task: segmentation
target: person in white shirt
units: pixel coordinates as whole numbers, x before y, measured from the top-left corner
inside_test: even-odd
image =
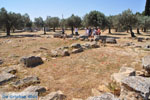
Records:
[[[76,26],[75,31],[75,35],[79,35],[78,32],[78,28]]]
[[[89,30],[90,29],[86,28],[86,35],[89,36]]]

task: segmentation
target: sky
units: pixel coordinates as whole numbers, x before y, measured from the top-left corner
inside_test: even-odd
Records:
[[[65,19],[73,14],[82,17],[87,13],[88,13],[93,10],[95,10],[99,11],[103,13],[107,16],[111,15],[115,15],[120,13],[125,10],[130,9],[135,13],[136,12],[140,12],[144,11],[145,7],[145,4],[146,0],[0,0],[0,8],[5,7],[7,11],[10,11],[23,14],[28,13],[31,19],[34,20],[35,17],[43,17],[43,19],[46,19],[47,16],[57,17],[62,18],[62,14],[63,15]]]

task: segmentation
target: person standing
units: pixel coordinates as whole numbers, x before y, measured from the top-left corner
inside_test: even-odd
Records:
[[[86,28],[86,35],[89,36],[89,30],[90,29]]]
[[[78,36],[79,35],[78,32],[78,28],[76,26],[75,31],[75,35]]]
[[[62,29],[62,33],[64,36],[65,32],[64,28],[62,28]]]
[[[92,34],[92,30],[93,29],[89,28],[89,36],[88,34],[89,38]]]
[[[96,28],[93,28],[93,34],[91,35],[95,36],[97,32]]]
[[[98,28],[97,33],[97,35],[101,35],[101,32],[100,28]]]

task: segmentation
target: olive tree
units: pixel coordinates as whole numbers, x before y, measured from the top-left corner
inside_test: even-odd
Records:
[[[137,23],[136,21],[137,34],[140,34],[140,28],[141,28],[143,24],[142,25],[143,19],[144,16],[137,14],[136,13]]]
[[[39,18],[35,18],[34,21],[35,26],[39,29],[43,28],[44,26],[44,22],[42,17],[37,17]]]
[[[54,33],[55,32],[55,28],[59,26],[60,20],[58,17],[52,17],[48,16],[46,20],[46,24],[48,27],[53,28]]]
[[[105,15],[102,13],[98,11],[91,11],[90,13],[85,15],[83,19],[83,22],[85,26],[99,27],[104,28],[106,27],[106,21],[107,23]]]
[[[119,19],[121,15],[116,15],[114,16],[113,17],[113,21],[112,19],[113,24],[113,28],[114,28],[117,33],[118,31],[118,30],[121,26],[120,21],[119,23]]]
[[[61,19],[60,22],[60,27],[62,28],[66,28],[67,24],[67,19]]]
[[[30,17],[27,13],[23,15],[22,18],[24,23],[24,27],[28,28],[32,33],[32,27],[33,23],[30,18]]]
[[[134,15],[130,9],[123,11],[119,19],[118,19],[120,23],[123,28],[128,29],[129,28],[131,35],[131,37],[135,37],[135,35],[133,31],[132,32],[132,28],[136,25],[135,24],[137,21],[137,19],[135,15]]]
[[[142,17],[141,18],[141,27],[143,28],[144,32],[146,32],[148,28],[149,30],[150,26],[150,17],[148,16],[144,16]]]
[[[107,19],[107,25],[109,32],[110,35],[111,33],[111,29],[113,26],[113,16],[108,16]]]
[[[70,17],[66,19],[66,25],[69,27],[71,27],[72,34],[74,34],[74,27],[80,27],[81,26],[81,22],[82,22],[80,17],[79,16],[71,15]]]
[[[5,28],[6,29],[6,33],[8,37],[10,34],[11,28],[13,31],[17,28],[20,28],[24,26],[23,23],[22,15],[21,14],[17,14],[13,12],[7,12],[5,8],[1,8],[0,11],[0,26]]]

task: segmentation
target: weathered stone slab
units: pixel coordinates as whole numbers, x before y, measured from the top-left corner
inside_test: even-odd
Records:
[[[54,36],[52,37],[57,38],[62,38],[64,36],[60,33],[56,33],[52,35]]]
[[[148,44],[143,48],[146,49],[150,50],[150,45]]]
[[[90,44],[92,48],[99,48],[100,46],[96,43],[98,42],[91,42]]]
[[[119,72],[120,73],[115,73],[111,75],[111,78],[113,81],[118,83],[121,84],[121,81],[125,78],[129,76],[135,76],[136,72],[135,69],[128,67],[121,67],[121,68]]]
[[[0,59],[0,65],[3,64],[3,60]]]
[[[14,74],[18,71],[17,70],[16,68],[9,67],[5,67],[7,68],[2,69],[2,73],[3,72]]]
[[[115,38],[106,38],[106,43],[114,44],[118,43],[117,42]]]
[[[75,43],[71,45],[71,48],[76,48],[74,49],[81,48],[81,45],[79,43]]]
[[[38,94],[41,94],[46,92],[46,88],[41,86],[31,86],[27,88],[22,91],[23,92],[38,92]]]
[[[138,42],[143,42],[144,38],[138,38]]]
[[[38,100],[65,100],[66,98],[66,96],[60,91],[56,91],[58,92],[53,92],[49,94],[44,97],[42,97]]]
[[[12,84],[13,87],[18,88],[25,86],[29,86],[28,85],[40,83],[40,81],[38,77],[32,76],[28,76],[30,77],[27,77],[23,79],[17,81]]]
[[[16,78],[16,76],[12,74],[4,72],[3,71],[0,75],[0,85],[2,85]]]
[[[61,57],[70,56],[70,54],[68,50],[66,49],[58,49],[56,50],[51,50],[51,55],[52,57],[56,57],[61,56]]]
[[[100,40],[100,36],[99,35],[95,35],[94,37],[94,41],[99,41]]]
[[[143,69],[144,69],[148,72],[150,73],[150,56],[144,56],[146,57],[142,58],[142,63]]]
[[[89,37],[86,35],[80,35],[79,38],[82,39],[87,39]]]
[[[96,43],[98,42],[86,42],[88,43],[84,43],[82,46],[82,48],[86,49],[95,48],[99,48],[100,46]]]
[[[122,86],[127,88],[128,90],[135,91],[135,92],[140,94],[143,98],[144,100],[148,100],[150,93],[150,89],[149,91],[150,87],[150,78],[147,78],[139,76],[128,76],[130,77],[126,77],[126,78],[122,80]]]
[[[24,64],[25,67],[33,67],[37,66],[41,64],[43,64],[43,62],[41,58],[41,57],[34,56],[30,56],[28,57],[23,57],[20,59],[20,63],[23,64]]]
[[[103,94],[100,96],[90,97],[86,100],[120,100],[114,96],[114,95],[110,93],[106,93],[104,94]]]
[[[83,52],[83,49],[81,48],[77,48],[79,49],[73,49],[72,52],[74,54],[78,53]]]
[[[71,99],[74,100],[82,100],[84,99],[76,98]]]

